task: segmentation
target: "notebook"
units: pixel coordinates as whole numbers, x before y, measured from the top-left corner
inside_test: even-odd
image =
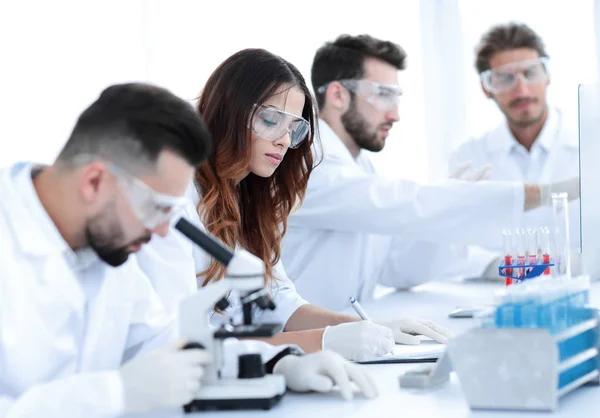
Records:
[[[431,340],[422,340],[420,345],[404,345],[396,344],[392,353],[380,357],[359,361],[360,364],[375,364],[398,363],[420,363],[435,362],[444,353],[446,346],[435,341]]]

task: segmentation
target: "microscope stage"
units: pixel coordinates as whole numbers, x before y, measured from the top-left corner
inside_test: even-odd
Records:
[[[256,409],[262,409],[266,410],[270,409],[278,403],[285,393],[286,389],[284,376],[268,374],[261,378],[241,379],[221,379],[202,387],[192,402],[184,406],[185,413],[206,410]]]

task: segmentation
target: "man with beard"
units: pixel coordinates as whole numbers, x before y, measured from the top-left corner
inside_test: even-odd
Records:
[[[195,167],[205,159],[212,147],[212,140],[200,115],[187,103],[166,90],[145,84],[122,84],[108,87],[79,117],[67,142],[54,163],[48,166],[22,162],[12,165],[0,174],[0,363],[0,416],[101,416],[106,417],[178,406],[191,399],[210,355],[203,350],[181,350],[180,344],[169,346],[176,337],[173,319],[165,314],[159,298],[131,256],[154,235],[166,236],[170,218],[185,200],[184,194]]]
[[[201,116],[191,105],[162,88],[135,83],[110,86],[80,115],[70,137],[54,163],[48,166],[17,162],[0,174],[0,417],[111,417],[179,408],[193,399],[199,390],[204,365],[211,362],[211,353],[200,349],[182,350],[183,341],[175,342],[177,321],[165,311],[151,284],[132,256],[155,234],[165,238],[172,218],[187,200],[185,192],[193,177],[194,169],[210,154],[212,139]],[[291,347],[273,346],[257,341],[229,341],[224,347],[225,369],[237,375],[238,353],[259,352],[275,373],[283,374],[290,389],[328,391],[338,383],[346,400],[352,397],[351,381],[356,382],[368,397],[378,393],[364,370],[348,363],[338,355],[326,351],[299,357]]]
[[[577,124],[568,120],[560,110],[548,106],[546,96],[550,78],[548,67],[549,59],[542,39],[529,27],[519,22],[494,26],[483,35],[476,49],[475,67],[480,76],[483,93],[490,99],[494,100],[505,118],[504,122],[479,138],[472,139],[462,144],[454,151],[449,164],[451,172],[468,160],[475,167],[493,166],[491,180],[501,181],[542,182],[556,181],[577,177],[579,173]],[[484,270],[484,277],[498,277],[497,270],[500,254],[478,247],[471,247],[467,274],[479,275]],[[532,228],[552,225],[552,212],[547,206],[526,213],[522,226]],[[579,242],[579,200],[571,202],[569,210],[572,247],[576,248]],[[572,257],[574,271],[578,270],[578,257]]]
[[[370,298],[377,283],[406,288],[440,276],[445,272],[445,265],[454,257],[452,244],[498,244],[503,226],[518,224],[524,211],[551,203],[550,193],[572,188],[573,182],[544,185],[502,182],[460,181],[461,176],[439,184],[423,185],[402,179],[388,180],[377,175],[364,150],[377,152],[383,149],[390,130],[399,119],[398,106],[401,90],[398,84],[398,71],[404,69],[406,54],[398,45],[366,35],[343,35],[318,49],[313,62],[311,76],[320,112],[319,135],[323,146],[315,149],[319,164],[311,174],[304,202],[288,219],[288,230],[283,240],[282,257],[290,278],[295,282],[299,294],[314,304],[335,310],[348,308],[350,296],[362,300]],[[486,168],[467,179],[475,180],[485,177]]]

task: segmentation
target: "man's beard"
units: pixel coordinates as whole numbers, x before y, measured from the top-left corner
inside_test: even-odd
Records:
[[[134,244],[143,244],[150,241],[151,236],[146,235],[135,240],[125,245],[118,246],[115,244],[123,242],[124,237],[124,233],[117,220],[114,208],[114,205],[109,205],[103,213],[99,214],[88,220],[85,231],[85,237],[88,246],[93,249],[100,259],[111,266],[116,267],[120,266],[126,262],[131,252],[128,248]]]
[[[342,124],[347,133],[351,136],[359,148],[374,152],[378,152],[382,150],[385,143],[377,141],[377,131],[373,132],[369,132],[369,125],[363,116],[358,111],[356,108],[356,101],[353,99],[349,108],[342,116],[341,119]]]
[[[528,120],[516,120],[510,117],[509,111],[504,112],[507,119],[510,124],[514,126],[524,128],[529,126],[533,126],[540,122],[540,120],[544,117],[547,107],[545,104],[541,109],[538,115]],[[517,106],[520,102],[525,100],[520,98],[514,100],[509,104],[509,108],[513,108]],[[538,103],[537,98],[529,98],[525,99],[533,103]]]

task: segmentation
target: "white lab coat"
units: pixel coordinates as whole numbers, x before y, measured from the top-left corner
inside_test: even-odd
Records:
[[[472,139],[460,145],[453,151],[449,163],[450,172],[454,171],[459,165],[466,161],[472,161],[473,169],[477,169],[489,164],[493,166],[492,181],[517,181],[527,183],[549,183],[579,176],[578,124],[564,116],[560,110],[550,107],[548,117],[541,132],[529,152],[516,141],[505,121],[494,129],[477,138]],[[499,253],[500,247],[484,248],[471,246],[469,261],[461,272],[467,274],[480,274],[483,270]],[[541,226],[553,226],[552,207],[542,207],[525,213],[520,226],[537,228]],[[569,204],[571,248],[579,249],[580,225],[580,200],[575,200]],[[517,228],[519,224],[512,224],[506,227]]]
[[[150,279],[166,307],[171,312],[176,312],[182,298],[193,292],[202,285],[203,279],[196,279],[197,275],[208,268],[212,258],[177,231],[173,227],[166,238],[156,237],[137,254],[140,266]],[[276,306],[274,311],[263,311],[254,306],[253,313],[253,322],[258,323],[279,323],[285,325],[293,313],[301,306],[309,303],[297,294],[294,284],[289,280],[280,260],[274,267],[274,274],[278,280],[273,282],[269,290]],[[221,314],[214,314],[211,318],[211,323],[216,326],[224,322],[229,322],[230,317],[241,322],[242,309],[237,293],[233,292],[229,299],[232,304]],[[192,185],[188,190],[189,201],[181,214],[200,228],[205,229],[198,215],[196,208],[200,197]]]
[[[39,201],[31,179],[32,164],[19,163],[0,172],[0,418],[33,417],[114,417],[123,413],[123,387],[118,371],[121,364],[135,355],[173,341],[177,335],[174,317],[166,314],[161,302],[150,283],[139,268],[134,256],[120,268],[112,268],[99,260],[91,250],[75,252],[69,248]],[[231,377],[237,369],[237,353],[260,352],[265,362],[283,349],[259,342],[233,342],[226,344],[224,372]]]
[[[17,164],[2,172],[0,183],[0,417],[42,416],[46,417],[95,416],[116,416],[123,408],[122,384],[117,370],[124,358],[129,358],[142,348],[149,349],[172,340],[175,336],[171,318],[165,315],[160,300],[133,260],[114,270],[101,262],[91,251],[73,252],[64,241],[40,203],[31,180],[31,164]]]
[[[522,215],[524,193],[522,185],[509,183],[447,181],[439,184],[421,185],[411,181],[385,179],[374,173],[366,155],[362,151],[356,161],[334,132],[324,121],[320,121],[319,128],[323,150],[322,161],[312,173],[303,205],[289,217],[288,231],[283,241],[283,261],[300,294],[314,304],[336,310],[347,308],[349,297],[370,298],[376,282],[401,287],[406,287],[434,277],[444,271],[444,248],[433,243],[495,243],[501,240],[501,230],[504,225],[516,222]],[[507,210],[498,211],[499,206]]]

